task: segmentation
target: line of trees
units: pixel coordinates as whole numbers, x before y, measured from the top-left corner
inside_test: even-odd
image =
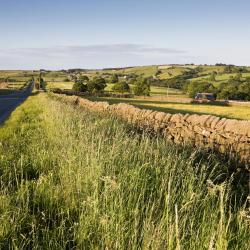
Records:
[[[132,91],[135,95],[142,96],[149,96],[150,94],[150,80],[142,77],[132,78],[129,80],[119,80],[119,79],[118,75],[114,74],[109,78],[108,82],[113,84],[112,89],[112,91],[119,93],[132,93]],[[72,90],[80,92],[88,92],[92,94],[95,93],[102,93],[106,87],[107,85],[107,80],[104,78],[100,76],[95,76],[91,81],[87,76],[83,75],[85,76],[81,76],[76,79],[73,85]],[[133,87],[130,86],[132,85]]]
[[[99,93],[103,92],[106,87],[107,86],[106,81],[104,78],[96,76],[91,81],[86,75],[79,77],[79,79],[75,80],[75,82],[73,85],[72,90],[80,92],[86,92],[88,91],[90,93]]]
[[[242,100],[250,101],[250,78],[242,79],[238,73],[235,77],[230,79],[226,82],[220,83],[216,88],[211,82],[191,81],[185,86],[184,91],[187,92],[190,97],[194,97],[196,93],[203,92],[208,92],[212,93],[220,99]]]

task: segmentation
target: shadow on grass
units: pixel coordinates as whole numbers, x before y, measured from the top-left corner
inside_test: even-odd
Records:
[[[211,106],[228,107],[228,105],[223,103],[218,102],[216,103],[192,103],[182,102],[164,101],[165,100],[158,101],[154,100],[142,99],[118,98],[96,97],[85,97],[89,99],[89,100],[96,101],[106,101],[110,103],[111,104],[122,103],[120,102],[129,103],[141,103],[152,104],[150,103],[159,104],[180,104],[184,106],[188,106],[192,107],[196,105],[199,106]]]
[[[185,110],[174,108],[157,107],[153,106],[147,105],[146,106],[142,104],[143,105],[138,104],[134,104],[134,106],[144,109],[150,109],[156,111],[168,113],[174,114],[178,113],[183,114],[188,114],[205,115],[211,115],[222,118],[232,119],[232,117],[227,115],[223,115],[215,114],[209,112],[205,112],[195,111]],[[237,120],[242,120],[244,119],[237,118]]]
[[[178,113],[183,114],[188,114],[209,115],[213,115],[222,118],[232,119],[232,117],[225,114],[225,115],[214,114],[210,112],[193,111],[189,110],[185,110],[176,108],[164,107],[159,107],[147,104],[158,104],[162,105],[167,104],[175,104],[173,105],[180,104],[186,108],[193,107],[196,105],[199,106],[205,106],[222,107],[222,105],[220,104],[202,104],[184,103],[178,102],[158,101],[150,101],[145,99],[137,100],[132,99],[128,99],[122,98],[124,99],[114,98],[109,98],[101,97],[103,98],[89,97],[85,97],[91,101],[105,101],[111,104],[126,103],[142,109],[148,109],[156,111],[174,114]],[[236,118],[239,120],[243,120],[244,119]],[[227,107],[229,106],[224,106]]]

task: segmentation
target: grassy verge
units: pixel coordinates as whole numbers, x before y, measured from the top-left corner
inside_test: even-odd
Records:
[[[245,199],[243,175],[239,172],[230,174],[230,163],[222,160],[212,153],[174,146],[159,138],[151,138],[146,134],[137,134],[125,124],[115,118],[107,117],[49,99],[45,94],[31,97],[13,113],[11,117],[0,130],[0,248],[5,249],[11,247],[19,249],[65,249],[69,248],[86,249],[232,249],[248,249],[249,234],[249,226],[244,219]]]

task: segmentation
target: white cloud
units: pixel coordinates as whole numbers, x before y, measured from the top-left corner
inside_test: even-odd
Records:
[[[0,50],[0,55],[9,56],[80,56],[96,54],[121,54],[119,53],[126,54],[136,54],[140,55],[140,54],[144,55],[157,54],[181,54],[186,53],[186,51],[175,49],[150,46],[137,44],[112,44],[110,45],[106,44],[101,45],[96,45],[74,46],[63,46],[43,48],[21,48]]]
[[[186,55],[186,51],[182,50],[138,44],[101,44],[97,45],[73,46],[62,46],[42,48],[26,48],[4,49],[0,49],[0,69],[35,69],[39,68],[56,69],[80,67],[83,68],[96,68],[128,66],[137,65],[169,63],[173,61],[174,58],[182,55]]]

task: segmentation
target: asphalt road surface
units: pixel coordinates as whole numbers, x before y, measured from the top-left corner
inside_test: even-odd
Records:
[[[20,92],[7,95],[0,95],[0,124],[2,124],[10,115],[16,108],[19,105],[31,94],[33,88],[33,84],[30,84],[26,89]]]

